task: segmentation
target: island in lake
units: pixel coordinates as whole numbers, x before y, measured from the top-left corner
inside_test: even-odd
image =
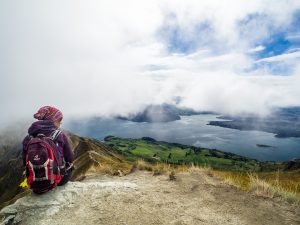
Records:
[[[217,118],[227,120],[225,121],[211,121],[207,124],[210,125],[224,127],[233,129],[244,130],[255,130],[267,132],[276,134],[275,136],[280,138],[287,137],[300,137],[300,107],[294,107],[290,108],[282,108],[278,110],[271,115],[266,117],[248,116],[222,116]]]
[[[116,118],[120,119],[127,120],[135,122],[147,122],[151,123],[164,122],[168,122],[178,120],[182,119],[181,118],[180,116],[187,116],[203,114],[212,114],[212,112],[201,111],[201,112],[188,108],[177,107],[176,105],[166,104],[163,104],[159,105],[150,105],[146,107],[143,111],[133,114],[131,114],[127,116],[120,116]]]

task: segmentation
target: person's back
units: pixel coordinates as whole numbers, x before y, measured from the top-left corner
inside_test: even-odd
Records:
[[[71,146],[67,137],[63,132],[59,130],[60,125],[63,118],[62,113],[58,109],[49,106],[45,106],[40,109],[33,117],[39,120],[33,123],[28,130],[28,135],[24,138],[23,143],[23,165],[26,166],[26,174],[27,178],[33,178],[29,181],[35,181],[34,185],[30,185],[31,187],[34,186],[33,190],[37,193],[43,193],[53,188],[57,185],[63,185],[68,182],[71,176],[74,157],[74,154],[71,148]],[[32,165],[36,159],[31,159],[29,155],[30,148],[29,145],[34,146],[35,143],[38,143],[41,147],[48,146],[50,161],[56,162],[55,166],[56,165],[59,171],[59,176],[58,178],[57,171],[53,171],[57,177],[56,182],[53,183],[53,185],[42,185],[48,182],[42,180],[50,179],[47,173],[49,168],[53,170],[54,165],[47,166],[44,162],[45,166],[46,167],[41,169],[39,165]],[[44,179],[38,178],[40,179],[35,178],[36,172],[33,168],[36,168],[45,171]],[[37,152],[39,152],[43,155],[42,150],[33,150],[34,154],[37,154],[35,158],[40,159]],[[45,154],[48,158],[47,150]],[[60,159],[64,160],[63,164]],[[52,155],[53,160],[50,159]]]

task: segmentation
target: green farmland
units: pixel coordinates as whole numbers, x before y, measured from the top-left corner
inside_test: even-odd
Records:
[[[138,159],[142,159],[148,162],[154,163],[159,162],[167,163],[177,165],[181,165],[185,164],[190,165],[192,164],[202,166],[209,166],[213,168],[220,169],[240,171],[270,171],[282,167],[282,163],[270,162],[263,162],[234,154],[213,149],[202,148],[174,143],[170,143],[159,141],[146,137],[139,139],[125,139],[112,136],[109,136],[104,139],[105,143],[112,147],[130,161],[134,161]]]

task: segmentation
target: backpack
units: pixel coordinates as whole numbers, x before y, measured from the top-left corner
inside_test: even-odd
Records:
[[[39,134],[34,137],[29,135],[30,139],[26,147],[26,172],[27,182],[29,186],[34,192],[39,194],[44,193],[56,187],[63,177],[65,173],[65,162],[63,157],[58,152],[56,139],[60,135],[61,131],[56,129],[49,138],[43,134]]]

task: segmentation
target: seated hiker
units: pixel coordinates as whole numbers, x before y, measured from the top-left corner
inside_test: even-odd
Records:
[[[69,180],[72,174],[73,166],[74,154],[72,150],[66,134],[59,129],[63,118],[62,112],[54,107],[48,106],[41,107],[33,117],[39,120],[32,124],[28,130],[28,134],[23,141],[23,163],[26,168],[26,172],[27,182],[31,189],[36,193],[44,193],[54,188],[58,185],[59,186],[66,184]]]

